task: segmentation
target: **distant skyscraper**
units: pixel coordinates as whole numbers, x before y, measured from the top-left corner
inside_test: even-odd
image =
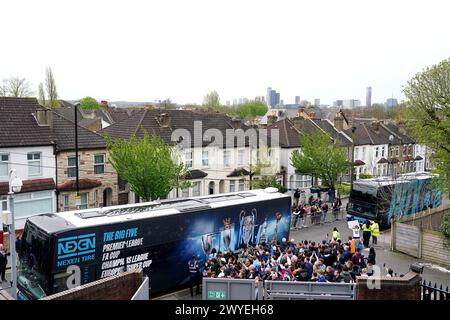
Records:
[[[388,98],[386,101],[385,106],[386,104],[386,108],[390,108],[398,106],[398,102],[397,99],[393,98]]]
[[[321,99],[317,98],[315,99],[314,100],[314,105],[316,106],[320,106],[320,100]]]
[[[343,107],[346,108],[353,108],[358,107],[362,104],[360,104],[360,100],[354,99],[351,99],[347,100],[343,100]]]
[[[300,97],[300,96],[295,96],[295,104],[300,104],[300,100],[301,102]]]
[[[366,90],[366,107],[371,107],[372,103],[371,104],[372,91],[372,87],[367,87]]]
[[[336,100],[335,102],[334,100],[333,106],[340,107],[344,106],[343,105],[343,100]]]
[[[230,101],[228,99],[226,102],[227,107],[228,106],[230,106]]]
[[[267,88],[267,93],[266,102],[269,107],[274,107],[280,103],[280,93],[277,92],[270,87]]]

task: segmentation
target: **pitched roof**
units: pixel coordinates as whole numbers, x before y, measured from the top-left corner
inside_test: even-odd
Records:
[[[285,118],[267,127],[269,136],[274,128],[279,130],[279,146],[287,148],[293,148],[300,147],[302,143],[302,136],[309,135],[313,135],[319,132],[323,132],[334,139],[339,139],[339,140],[343,146],[351,146],[352,142],[346,135],[339,133],[329,121],[325,119],[303,119],[297,121],[301,121],[301,127],[296,128],[294,123],[295,119],[291,119]]]
[[[200,179],[205,177],[209,174],[201,170],[195,169],[192,170],[189,170],[184,177],[186,179],[191,180],[196,179]]]
[[[23,180],[23,185],[21,189],[21,193],[34,191],[38,191],[51,190],[56,188],[55,182],[54,182],[53,178],[45,178],[41,179]],[[8,193],[9,191],[9,182],[0,182],[0,194],[4,195]]]
[[[53,131],[56,138],[57,146],[57,151],[75,150],[75,123],[67,119],[61,115],[54,111],[53,116]],[[106,142],[102,136],[78,125],[78,149],[87,149],[106,148]]]
[[[394,144],[401,144],[400,140],[397,136],[393,135],[393,139],[392,142],[389,138],[392,134],[385,128],[381,122],[376,124],[373,119],[355,119],[353,124],[356,129],[353,136],[355,141],[355,146],[364,145],[371,145]],[[352,137],[351,128],[344,130],[344,131],[348,136]]]
[[[102,185],[102,181],[93,179],[86,178],[82,178],[80,179],[79,180],[79,189],[82,190],[94,188]],[[57,189],[60,191],[75,191],[77,190],[76,185],[76,181],[75,179],[73,180],[68,180],[62,184],[58,185]]]
[[[190,134],[192,147],[195,143],[205,146],[210,144],[210,141],[204,141],[202,137],[208,129],[212,129],[219,130],[224,138],[223,144],[226,144],[226,129],[236,129],[242,127],[245,129],[249,128],[241,123],[234,123],[229,116],[219,113],[196,112],[188,110],[166,110],[162,111],[157,109],[144,109],[134,113],[130,117],[105,128],[98,133],[111,136],[114,139],[128,139],[134,134],[142,139],[143,135],[141,128],[147,130],[150,134],[154,133],[162,139],[166,143],[175,143],[171,139],[172,134],[176,129],[187,130]],[[167,114],[170,119],[170,123],[166,126],[162,126],[159,118],[162,113]],[[196,121],[201,121],[202,135],[194,136],[194,126]]]
[[[226,176],[229,177],[234,177],[247,176],[251,173],[250,172],[243,168],[235,168],[231,173]]]
[[[44,109],[39,104],[36,98],[24,98],[0,97],[0,147],[36,146],[41,145],[50,145],[54,144],[54,137],[52,131],[49,126],[40,126],[33,115],[37,109]]]

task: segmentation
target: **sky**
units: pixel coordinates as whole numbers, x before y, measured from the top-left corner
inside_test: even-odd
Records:
[[[450,1],[445,0],[407,1],[400,0],[356,1],[350,0],[278,1],[256,0],[166,0],[162,1],[70,0],[0,0],[0,31],[0,80],[13,76],[28,78],[36,92],[39,82],[44,82],[46,66],[52,68],[59,96],[70,101],[90,95],[99,100],[155,101],[169,98],[178,103],[201,103],[206,92],[217,90],[223,103],[234,98],[264,96],[269,86],[278,91],[285,103],[293,103],[296,95],[311,101],[319,97],[322,103],[331,103],[338,99],[360,99],[364,106],[367,85],[372,87],[372,102],[383,102],[391,96],[403,100],[402,88],[417,72],[450,57],[450,27],[449,23]]]

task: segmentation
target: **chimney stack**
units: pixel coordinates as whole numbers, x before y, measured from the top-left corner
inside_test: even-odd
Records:
[[[107,109],[109,106],[107,101],[105,100],[101,100],[100,104],[102,108],[103,108]]]
[[[339,112],[337,112],[334,119],[334,125],[337,131],[340,132],[344,130],[344,119],[341,113]]]
[[[372,123],[372,127],[375,132],[379,132],[380,122],[378,121],[373,121]]]
[[[161,113],[158,118],[159,122],[162,128],[163,127],[170,127],[171,123],[171,118],[169,114],[167,113]]]

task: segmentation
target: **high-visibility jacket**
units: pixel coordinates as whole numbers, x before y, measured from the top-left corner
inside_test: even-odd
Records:
[[[333,231],[332,236],[334,241],[337,241],[341,239],[340,237],[340,233],[337,231]]]
[[[355,239],[354,241],[353,239],[349,241],[350,245],[350,253],[353,254],[356,252],[356,246]]]
[[[366,224],[363,224],[361,228],[361,229],[363,232],[366,231],[371,231],[370,225],[368,228]]]
[[[380,235],[379,228],[379,226],[377,222],[374,222],[371,226],[371,228],[370,226],[372,236],[377,237],[381,236]]]

